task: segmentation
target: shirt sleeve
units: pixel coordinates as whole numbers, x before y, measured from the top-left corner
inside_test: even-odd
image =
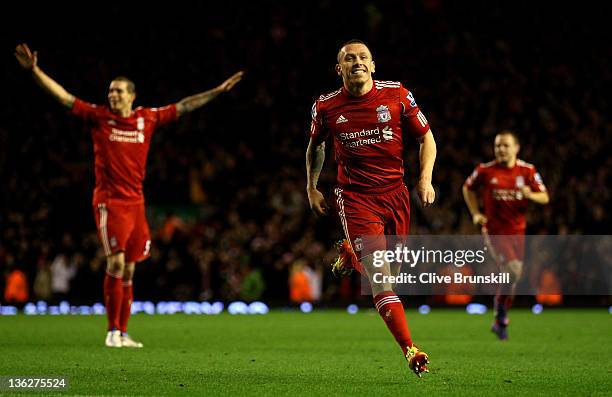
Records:
[[[178,118],[176,106],[175,103],[167,106],[155,108],[150,108],[151,115],[155,119],[156,123],[156,127],[162,126],[166,124],[170,123],[174,121]]]
[[[70,110],[70,113],[81,119],[82,119],[88,122],[93,122],[96,120],[98,112],[100,108],[96,105],[86,102],[76,97],[72,107]]]
[[[533,192],[543,192],[547,191],[546,187],[543,182],[542,178],[539,173],[534,167],[530,172],[529,181],[529,186]]]
[[[400,101],[402,106],[401,123],[403,131],[408,131],[414,138],[419,138],[426,134],[429,131],[430,127],[425,116],[419,108],[411,91],[400,85]]]
[[[474,170],[471,175],[467,178],[464,184],[469,190],[477,190],[480,186],[482,184],[483,178],[483,171],[481,166],[479,164]]]
[[[326,141],[329,135],[329,131],[324,127],[323,118],[320,111],[320,103],[317,99],[314,103],[312,107],[311,116],[312,120],[311,121],[310,137],[314,140],[320,142]]]

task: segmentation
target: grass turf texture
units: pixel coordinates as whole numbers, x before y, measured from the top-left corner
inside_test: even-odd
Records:
[[[145,349],[111,349],[103,346],[105,321],[104,316],[22,316],[0,317],[0,376],[68,376],[71,387],[64,392],[52,392],[45,395],[292,395],[360,395],[364,396],[441,395],[610,395],[612,388],[612,317],[605,309],[573,310],[547,310],[537,316],[525,310],[513,310],[511,314],[510,341],[500,343],[489,330],[492,315],[469,315],[459,310],[434,309],[430,315],[419,315],[413,310],[407,311],[413,337],[431,357],[430,373],[419,379],[409,371],[400,351],[378,315],[372,310],[350,315],[342,311],[321,311],[308,314],[274,311],[265,316],[241,315],[196,316],[178,315],[158,316],[136,315],[129,322],[133,337],[145,343]],[[42,395],[29,391],[15,394]],[[7,390],[0,390],[0,395],[8,395]]]

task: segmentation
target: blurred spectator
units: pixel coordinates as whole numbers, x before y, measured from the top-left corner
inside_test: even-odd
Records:
[[[51,299],[52,295],[51,283],[52,279],[50,265],[44,261],[40,261],[37,266],[36,276],[35,276],[33,288],[34,296],[36,300],[43,300],[47,301]]]
[[[310,266],[306,265],[303,269],[307,276],[310,289],[312,296],[312,301],[316,302],[320,301],[322,297],[323,279],[322,275],[323,271],[322,266],[317,266],[317,269],[312,269]]]
[[[159,236],[162,242],[167,245],[167,244],[171,243],[176,233],[182,232],[185,226],[181,218],[176,215],[170,210],[166,215],[166,219],[161,227],[159,232]]]
[[[549,269],[544,269],[540,275],[539,287],[536,296],[536,300],[538,303],[552,306],[561,304],[563,300],[561,293],[562,291],[561,284],[554,272]]]
[[[77,269],[75,263],[69,260],[65,254],[59,253],[54,259],[51,264],[51,289],[53,296],[53,300],[57,303],[68,298],[68,294],[70,291],[70,281],[75,276]]]
[[[241,299],[245,301],[250,302],[260,300],[266,285],[260,270],[258,269],[248,269],[242,281],[241,294]]]
[[[290,300],[295,303],[309,302],[313,302],[313,293],[308,272],[305,270],[306,266],[304,260],[296,260],[291,267],[289,278],[289,282]]]
[[[11,256],[9,256],[7,262],[8,268],[9,270],[6,279],[4,294],[4,299],[7,303],[18,304],[22,304],[28,301],[29,297],[29,292],[27,276],[20,268],[20,266],[16,264]]]

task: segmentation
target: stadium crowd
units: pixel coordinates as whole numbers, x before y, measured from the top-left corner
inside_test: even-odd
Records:
[[[133,31],[135,48],[119,47],[119,38],[91,28],[66,43],[63,30],[43,36],[30,33],[14,38],[39,50],[40,62],[48,73],[80,97],[99,104],[105,102],[106,85],[114,75],[125,74],[135,79],[139,105],[162,105],[177,100],[186,93],[211,86],[231,71],[244,68],[247,76],[233,93],[155,134],[149,157],[145,190],[154,240],[153,257],[138,270],[137,300],[251,300],[347,302],[359,297],[358,279],[334,280],[328,267],[336,253],[332,244],[343,235],[336,218],[318,220],[311,214],[305,192],[304,158],[312,103],[319,94],[335,90],[340,83],[333,71],[338,44],[356,36],[370,43],[377,66],[376,79],[398,78],[411,89],[435,131],[439,151],[433,180],[439,195],[435,206],[424,210],[413,200],[412,232],[420,234],[476,234],[461,195],[461,185],[477,163],[493,159],[493,136],[502,128],[514,129],[522,140],[520,158],[536,164],[551,194],[551,204],[530,214],[528,234],[609,234],[612,203],[612,126],[609,91],[612,87],[610,32],[604,23],[576,24],[559,9],[552,11],[543,4],[446,4],[430,0],[422,2],[359,2],[349,11],[338,2],[322,2],[301,6],[271,3],[246,4],[228,19],[213,17],[222,5],[192,5],[204,21],[201,28],[172,21],[163,26],[144,23]],[[12,270],[21,269],[27,281],[30,300],[100,302],[104,262],[92,215],[91,194],[94,185],[92,143],[85,126],[47,98],[15,64],[2,66],[2,81],[10,101],[0,108],[0,266],[4,287]],[[407,155],[407,184],[414,187],[419,147],[414,141]],[[333,156],[329,152],[320,184],[332,202]],[[302,292],[304,273],[314,282]]]

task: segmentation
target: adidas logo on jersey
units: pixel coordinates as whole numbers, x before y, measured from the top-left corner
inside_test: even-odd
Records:
[[[348,118],[347,120],[343,115],[340,115],[336,121],[336,125],[337,124],[348,122]]]

